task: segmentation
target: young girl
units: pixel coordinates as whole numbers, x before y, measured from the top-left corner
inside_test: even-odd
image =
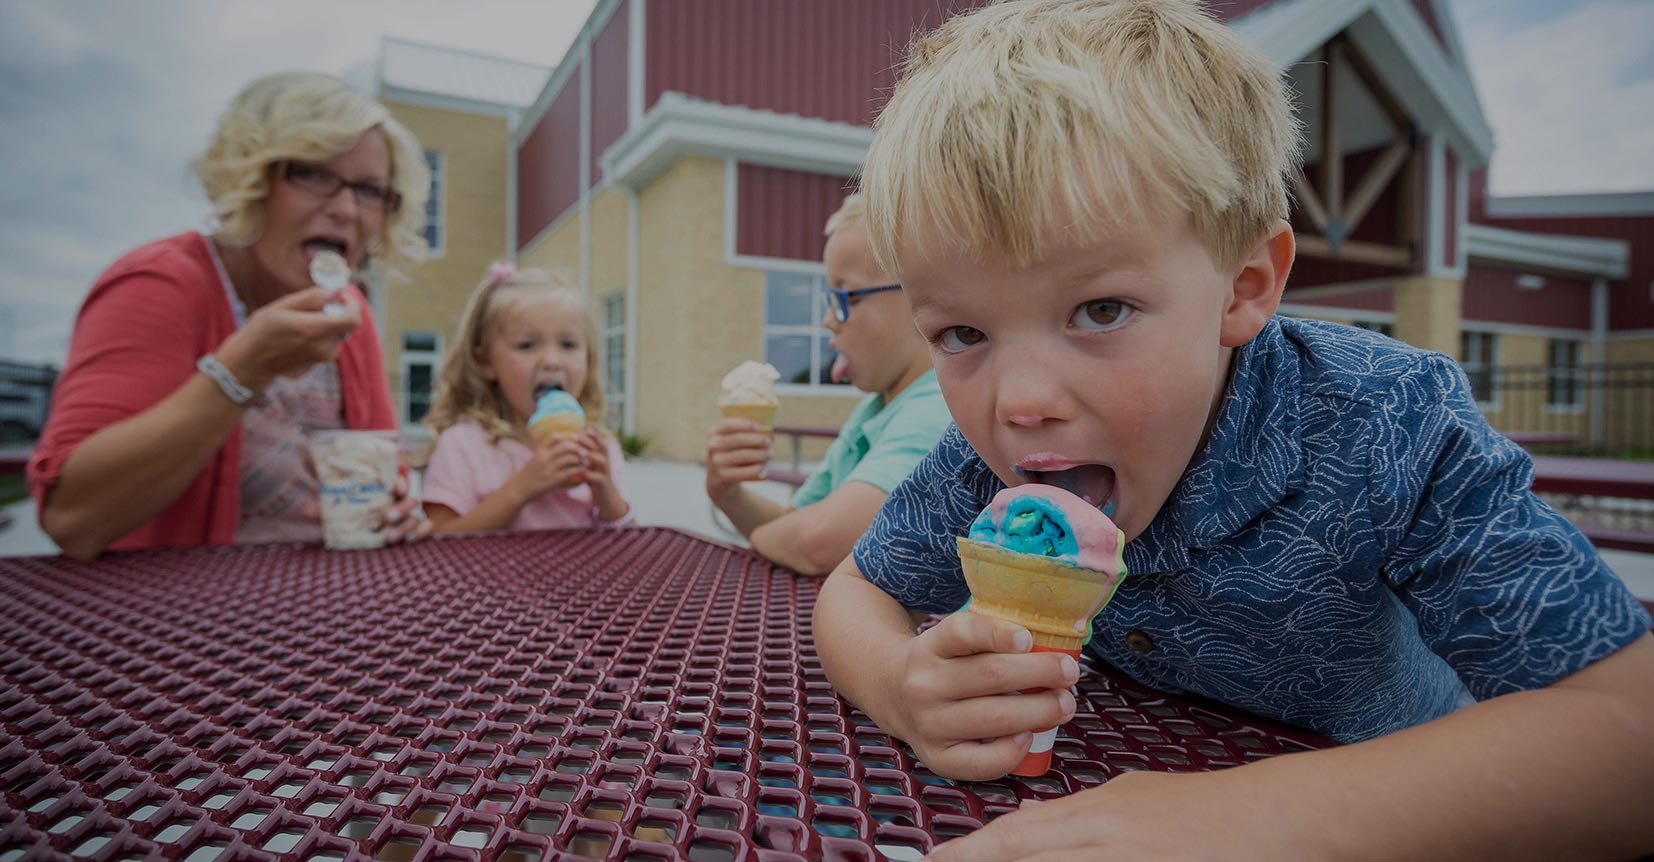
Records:
[[[631,508],[618,489],[623,457],[616,438],[592,424],[575,437],[554,436],[536,445],[527,428],[539,393],[550,386],[575,394],[588,417],[602,416],[603,396],[598,380],[595,328],[578,294],[544,271],[496,263],[467,304],[455,342],[444,362],[436,402],[425,424],[439,435],[424,477],[424,510],[438,532],[624,525],[632,519]]]

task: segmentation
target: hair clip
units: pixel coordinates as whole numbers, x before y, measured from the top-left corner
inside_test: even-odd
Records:
[[[488,281],[491,286],[497,285],[512,277],[516,274],[516,268],[514,264],[504,261],[496,261],[490,265],[488,277]]]

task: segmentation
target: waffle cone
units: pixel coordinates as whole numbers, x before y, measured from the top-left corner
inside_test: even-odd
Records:
[[[722,415],[727,418],[741,418],[755,420],[764,432],[772,431],[775,417],[779,408],[779,404],[771,403],[741,403],[739,404],[721,404],[720,408]]]
[[[1029,629],[1036,646],[1077,652],[1089,638],[1091,620],[1111,598],[1124,576],[1096,571],[1037,555],[1009,551],[991,544],[960,537],[957,544],[962,570],[972,595],[968,611],[1010,621]]]
[[[585,425],[584,417],[571,413],[557,413],[534,422],[530,428],[531,435],[537,443],[542,442],[554,436],[575,436],[583,430]]]

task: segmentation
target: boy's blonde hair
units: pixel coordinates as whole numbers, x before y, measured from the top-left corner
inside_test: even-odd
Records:
[[[273,164],[287,160],[322,162],[351,148],[364,132],[375,129],[383,135],[390,153],[389,185],[402,197],[399,210],[385,213],[380,235],[369,250],[376,262],[394,270],[422,259],[426,246],[423,229],[430,177],[421,145],[380,103],[335,78],[318,73],[296,72],[263,76],[242,90],[219,120],[215,136],[207,149],[192,164],[213,209],[217,237],[237,246],[253,243],[264,228],[264,202],[270,191]]]
[[[601,421],[605,405],[598,359],[596,326],[579,293],[561,278],[541,269],[512,270],[497,263],[474,291],[465,308],[454,340],[443,360],[435,401],[423,424],[438,435],[448,427],[466,421],[476,421],[496,437],[509,437],[515,433],[509,418],[511,409],[496,385],[486,378],[481,358],[501,318],[528,293],[548,296],[580,312],[586,345],[587,377],[576,397],[591,422]]]
[[[956,18],[916,40],[890,102],[878,118],[860,185],[867,194],[868,232],[879,265],[898,276],[897,252],[916,231],[948,245],[937,252],[999,255],[1026,266],[1060,243],[1187,212],[1197,234],[1220,265],[1237,264],[1288,208],[1285,174],[1297,160],[1298,128],[1279,69],[1191,0],[1018,0],[995,4]]]
[[[845,197],[840,206],[828,219],[825,224],[824,235],[830,237],[840,229],[864,221],[866,216],[864,195],[860,192],[855,192]]]

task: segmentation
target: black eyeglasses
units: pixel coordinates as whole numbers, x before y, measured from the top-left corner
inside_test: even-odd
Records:
[[[333,171],[321,165],[298,161],[283,161],[276,165],[284,179],[299,189],[323,198],[331,198],[345,188],[349,188],[359,206],[365,209],[386,214],[395,213],[401,206],[401,195],[394,190],[373,183],[348,181]]]
[[[847,321],[850,315],[851,300],[862,296],[902,289],[900,284],[889,285],[851,290],[828,287],[829,303],[836,320],[842,323]]]

